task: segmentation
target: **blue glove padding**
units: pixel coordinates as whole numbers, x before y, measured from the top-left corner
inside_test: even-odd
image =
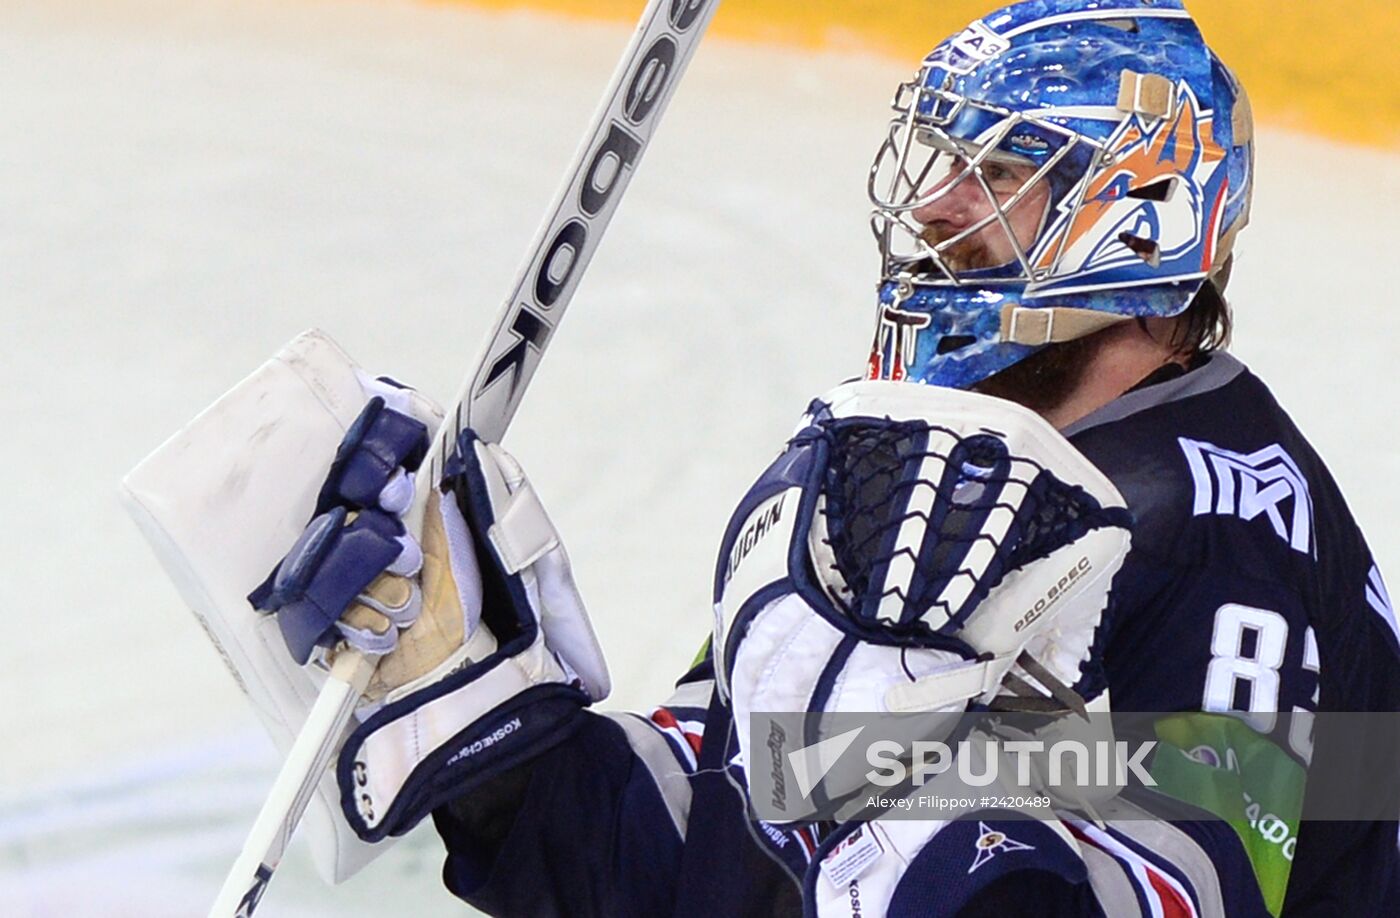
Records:
[[[377,511],[363,511],[347,524],[348,510],[337,506],[313,519],[269,581],[250,597],[258,609],[277,613],[278,624],[289,651],[297,663],[306,664],[316,646],[329,646],[342,636],[336,625],[342,614],[405,549],[399,539],[406,533],[402,523],[393,516]]]
[[[320,514],[333,506],[345,506],[353,509],[378,507],[382,505],[383,492],[391,483],[418,469],[426,453],[429,433],[425,425],[416,419],[387,407],[383,398],[376,396],[370,400],[345,434],[318,497],[316,513]],[[389,507],[392,512],[403,513],[403,508]]]
[[[370,399],[343,438],[318,497],[315,517],[273,573],[247,597],[256,609],[275,614],[288,650],[298,663],[305,664],[317,646],[330,647],[344,638],[363,653],[386,654],[396,643],[395,629],[358,627],[339,621],[347,609],[356,601],[383,616],[399,628],[408,627],[416,617],[419,605],[416,589],[409,589],[398,602],[369,592],[370,585],[386,570],[403,577],[416,574],[421,555],[398,516],[411,504],[413,484],[409,473],[418,467],[426,451],[428,431],[420,421],[387,407],[382,396]]]

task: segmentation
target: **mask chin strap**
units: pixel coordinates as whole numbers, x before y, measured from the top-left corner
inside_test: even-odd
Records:
[[[1002,308],[1000,316],[1000,342],[1034,346],[1039,346],[1075,340],[1131,318],[1127,316],[1089,309],[1070,307],[1033,308],[1008,304]]]

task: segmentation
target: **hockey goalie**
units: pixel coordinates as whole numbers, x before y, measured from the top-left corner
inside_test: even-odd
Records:
[[[341,653],[379,660],[310,811],[312,840],[343,876],[378,846],[430,818],[445,847],[444,883],[486,914],[524,916],[1300,916],[1400,914],[1395,820],[1289,823],[1284,840],[1226,820],[1187,790],[1140,787],[1098,804],[1062,799],[1038,814],[978,801],[931,819],[898,818],[898,803],[857,818],[764,818],[753,788],[771,762],[751,727],[766,712],[813,714],[1144,712],[1260,713],[1400,710],[1400,634],[1380,574],[1331,474],[1259,379],[1226,351],[1234,241],[1250,218],[1254,130],[1245,91],[1177,0],[1027,0],[990,13],[935,46],[897,92],[867,180],[882,268],[866,372],[801,405],[780,454],[739,501],[719,546],[712,605],[678,641],[708,641],[669,699],[639,714],[600,711],[610,680],[562,541],[519,461],[469,428],[450,440],[438,475],[423,474],[441,413],[418,392],[360,371],[323,339],[301,341],[259,385],[299,408],[266,436],[283,445],[268,480],[315,480],[312,490],[206,506],[259,531],[260,556],[218,558],[219,575],[258,611],[225,648],[267,716],[290,733]],[[1393,776],[1400,749],[1316,745],[1255,719],[1253,735],[1281,775],[1344,753]],[[1209,740],[1186,725],[1172,741],[1209,771]],[[1269,785],[1275,812],[1298,807],[1306,781]],[[330,467],[299,444],[331,441]]]

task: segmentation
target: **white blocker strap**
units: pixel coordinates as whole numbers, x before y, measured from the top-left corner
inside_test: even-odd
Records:
[[[543,554],[522,574],[528,590],[538,597],[539,618],[547,646],[558,655],[566,668],[578,676],[592,701],[601,701],[610,694],[611,684],[604,654],[573,577],[571,565],[562,544],[558,542]]]
[[[497,513],[496,521],[489,529],[488,538],[508,572],[514,574],[530,566],[547,552],[559,544],[558,535],[535,491],[528,481],[521,481],[502,506],[494,508]]]
[[[570,678],[577,674],[592,701],[600,701],[610,693],[610,679],[602,650],[580,596],[564,546],[539,497],[517,461],[500,446],[474,440],[472,455],[478,467],[493,521],[485,534],[505,574],[519,577],[531,607],[529,612],[537,617],[549,649],[558,654]],[[463,480],[468,488],[476,488],[469,474]]]

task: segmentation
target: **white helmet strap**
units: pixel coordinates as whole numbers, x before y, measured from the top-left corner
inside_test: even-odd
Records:
[[[1082,308],[1068,307],[1034,308],[1011,305],[1002,308],[1000,333],[1002,342],[1038,346],[1078,339],[1130,318],[1129,316]]]

